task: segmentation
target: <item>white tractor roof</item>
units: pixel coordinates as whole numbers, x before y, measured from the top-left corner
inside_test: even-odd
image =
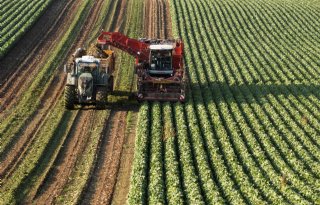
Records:
[[[87,56],[89,55],[85,56],[80,57],[82,58],[78,58],[77,57],[76,62],[82,61],[80,62],[95,63],[99,63],[100,61],[100,60],[92,56]]]
[[[173,49],[173,45],[171,44],[156,44],[154,45],[150,45],[150,50],[171,50]]]

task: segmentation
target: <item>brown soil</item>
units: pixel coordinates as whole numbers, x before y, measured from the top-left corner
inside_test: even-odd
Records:
[[[127,3],[129,3],[125,0],[120,0],[118,4],[118,6],[116,10],[115,16],[117,16],[116,20],[115,20],[111,26],[110,30],[113,31],[118,31],[122,32],[124,28],[126,19],[123,17],[125,16],[124,12],[126,12],[127,8]]]
[[[132,112],[132,115],[134,115],[130,118],[133,120],[126,128],[126,134],[120,161],[120,165],[119,170],[117,175],[117,179],[114,191],[112,200],[112,204],[121,205],[125,204],[127,199],[128,191],[129,193],[130,182],[130,178],[132,169],[132,165],[134,158],[135,137],[136,131],[137,119],[138,115],[138,111]]]
[[[167,0],[147,0],[145,4],[145,12],[144,12],[146,16],[145,18],[146,20],[144,25],[145,29],[145,34],[150,38],[171,38],[172,36],[171,21],[169,3]]]
[[[50,42],[34,38],[30,38],[29,42],[33,42],[30,46],[34,45],[36,47],[28,52],[24,53],[25,57],[21,52],[18,55],[20,59],[25,59],[25,61],[16,66],[17,61],[10,61],[12,51],[0,62],[5,63],[7,69],[12,71],[12,75],[1,89],[1,91],[4,95],[2,97],[2,102],[3,108],[5,107],[7,111],[17,102],[18,97],[28,86],[32,79],[28,73],[34,73],[38,71],[41,66],[36,66],[45,63],[45,56],[43,59],[39,58],[35,58],[35,52],[41,53],[52,48],[54,39],[59,38],[61,32],[68,28],[71,20],[70,17],[72,14],[68,9],[75,10],[77,2],[72,0],[68,1],[55,1],[50,7],[48,11],[44,13],[45,18],[35,25],[31,31],[31,34],[27,33],[27,37],[37,31],[42,32],[41,26],[49,29],[42,29],[48,31],[45,35]],[[23,157],[27,149],[32,142],[34,137],[38,131],[48,114],[50,109],[55,105],[62,89],[61,85],[56,87],[52,85],[58,85],[57,82],[61,81],[61,76],[56,76],[50,86],[57,89],[49,89],[43,98],[44,99],[39,110],[30,117],[28,126],[26,126],[17,141],[1,161],[0,176],[5,179],[9,177],[16,166]],[[13,50],[23,49],[24,45],[19,43]],[[68,15],[62,15],[58,13],[66,13],[67,11]],[[65,23],[63,24],[58,24],[59,20]],[[50,19],[55,19],[55,21],[51,23]],[[0,117],[5,117],[6,113],[1,113],[5,116]],[[48,24],[45,24],[46,20],[48,20]],[[17,70],[14,69],[17,66]]]
[[[117,177],[123,145],[125,137],[127,111],[112,111],[110,118],[108,122],[106,130],[102,137],[101,145],[98,150],[98,155],[94,170],[91,176],[88,184],[85,191],[82,200],[82,204],[110,204],[112,197],[113,192]]]
[[[89,136],[89,132],[93,126],[94,110],[87,110],[85,111],[81,111],[79,117],[77,117],[73,125],[65,143],[64,142],[63,147],[56,160],[53,166],[42,185],[39,189],[36,197],[33,201],[37,204],[52,204],[54,200],[60,193],[67,182],[68,178],[72,171],[75,165],[78,158],[84,150]]]
[[[80,0],[56,0],[34,26],[4,58],[0,60],[0,119],[4,119],[10,112],[32,82],[32,77],[36,75],[45,63],[51,51],[68,28],[77,9]],[[131,169],[134,155],[135,132],[138,112],[136,108],[132,113],[132,122],[127,126],[127,117],[128,109],[121,110],[113,109],[107,121],[106,130],[102,135],[97,151],[97,157],[94,168],[82,197],[84,204],[125,204],[129,189]],[[63,189],[78,159],[86,145],[90,130],[94,127],[95,110],[80,110],[72,125],[71,130],[49,172],[35,196],[31,196],[36,204],[51,204]],[[38,110],[33,114],[17,137],[17,141],[10,150],[8,150],[1,160],[0,176],[3,183],[14,171],[24,158],[27,151],[48,115],[55,106],[63,91],[66,75],[60,71],[56,72],[55,77],[42,97],[41,104]],[[158,38],[171,37],[170,23],[169,6],[167,0],[148,0],[145,8],[146,22],[145,27],[147,36]],[[76,42],[69,52],[68,57],[77,47],[81,47],[90,36],[103,4],[104,0],[97,0],[94,4]],[[121,18],[126,10],[127,0],[117,0],[116,5],[118,10],[115,17],[107,17],[112,19],[111,30],[123,30],[125,19]],[[61,64],[65,63],[66,59]]]

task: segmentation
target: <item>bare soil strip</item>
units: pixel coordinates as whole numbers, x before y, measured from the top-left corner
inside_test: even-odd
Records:
[[[41,104],[38,110],[30,117],[29,122],[25,127],[23,132],[19,134],[18,140],[9,151],[6,155],[4,159],[1,159],[2,163],[0,170],[0,175],[3,180],[7,179],[22,160],[29,146],[31,146],[33,141],[36,134],[41,128],[42,125],[45,121],[45,119],[56,104],[58,100],[63,92],[63,90],[65,79],[65,74],[60,71],[56,71],[58,72],[51,83],[45,94],[42,98]],[[103,1],[95,2],[95,4],[88,18],[83,27],[77,43],[74,47],[81,46],[85,40],[94,24],[94,21],[98,18],[99,10],[101,9],[101,5]],[[61,34],[65,30],[69,28],[67,23],[73,19],[69,18],[73,15],[69,12],[70,14],[63,19],[57,20],[66,22],[57,28]],[[25,81],[28,80],[25,78],[31,78],[26,74],[20,78],[12,79],[8,83],[12,81],[16,81],[23,86],[27,86]],[[31,72],[35,72],[36,70],[33,63],[29,63],[26,68]],[[7,93],[15,93],[17,88],[18,89],[22,87],[13,87]],[[79,3],[73,0],[73,8],[76,12],[75,6]],[[43,63],[46,62],[46,58],[37,59]],[[70,49],[69,53],[71,54],[74,49]],[[12,99],[10,100],[11,97],[7,100],[12,103]],[[69,2],[65,7],[70,7]],[[46,44],[44,46],[40,49],[45,49]],[[65,12],[64,10],[59,12]],[[60,36],[54,36],[57,38]],[[16,93],[19,95],[19,92]]]
[[[55,45],[67,29],[73,19],[71,18],[76,11],[79,4],[77,0],[59,0],[54,2],[39,20],[31,29],[5,57],[0,60],[0,71],[2,80],[0,83],[0,113],[7,110],[6,114],[10,113],[9,111],[15,103],[19,101],[19,97],[30,84],[33,80],[33,79],[45,63],[50,54],[50,50],[54,49]]]
[[[19,161],[23,158],[24,154],[29,146],[32,142],[34,137],[40,128],[48,114],[50,109],[53,108],[56,103],[62,89],[61,84],[57,83],[61,81],[60,76],[56,76],[51,84],[52,84],[52,87],[56,86],[55,90],[49,89],[42,99],[44,99],[38,111],[32,116],[31,115],[29,120],[30,124],[24,130],[18,140],[9,151],[1,160],[0,176],[5,179],[9,177]],[[37,72],[38,68],[34,65],[41,62],[45,62],[45,59],[38,59],[33,62],[26,62],[22,67],[18,67],[18,69],[26,69],[22,75],[18,75],[16,78],[11,78],[5,86],[10,86],[8,87],[4,87],[6,94],[4,98],[6,101],[4,102],[12,103],[13,99],[16,95],[21,95],[18,90],[21,90],[28,85],[28,79],[33,79],[25,72]],[[62,18],[60,20],[65,21],[65,23],[60,25],[52,25],[53,27],[49,30],[56,30],[61,32],[68,28],[68,18],[70,17],[71,13],[68,15],[64,16],[58,15]],[[65,12],[65,9],[69,7],[72,0],[68,2],[64,2],[67,3],[61,8],[60,12]],[[51,48],[52,45],[48,45],[43,42],[41,49],[46,49],[47,45]],[[57,12],[56,10],[49,10],[49,14]],[[14,66],[14,62],[13,64],[8,64],[8,68]],[[57,34],[52,34],[51,38],[55,38]],[[73,2],[75,3],[71,6],[75,6],[77,2]],[[26,58],[31,58],[31,57],[32,54]],[[52,8],[56,8],[54,4]],[[40,47],[42,45],[36,45]],[[11,88],[10,87],[11,84],[13,84]],[[17,73],[14,73],[15,76]],[[58,17],[57,21],[59,21]]]
[[[102,137],[101,147],[99,147],[98,156],[95,167],[87,187],[81,204],[110,204],[116,180],[119,167],[122,150],[125,136],[126,125],[126,121],[127,111],[112,111],[107,127],[106,131]]]
[[[112,204],[121,205],[126,204],[127,196],[129,191],[130,183],[130,179],[132,168],[132,164],[134,157],[135,138],[136,132],[137,119],[138,115],[138,110],[131,112],[130,120],[126,127],[125,140],[123,145],[123,149],[121,154],[120,165],[119,170],[117,175],[117,179],[114,191],[112,200]]]
[[[124,12],[126,12],[128,2],[126,1],[128,0],[120,0],[118,3],[115,14],[116,17],[112,24],[110,28],[110,31],[118,31],[122,32],[124,28],[125,24],[125,20],[127,20],[123,17],[125,16]]]
[[[171,20],[169,6],[169,2],[166,0],[147,0],[145,4],[145,9],[144,14],[146,15],[144,25],[145,31],[145,35],[150,38],[172,38]]]
[[[68,181],[68,177],[71,173],[76,163],[77,159],[81,154],[85,148],[89,135],[88,131],[91,130],[94,125],[92,123],[92,119],[94,115],[94,110],[88,110],[80,113],[79,118],[76,119],[73,125],[65,143],[54,164],[47,177],[39,189],[36,197],[34,201],[37,204],[52,204],[55,198],[59,195],[67,181]]]

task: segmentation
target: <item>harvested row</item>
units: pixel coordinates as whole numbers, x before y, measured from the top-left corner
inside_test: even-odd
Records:
[[[11,48],[13,44],[17,42],[22,35],[28,30],[41,15],[51,2],[51,0],[39,0],[35,1],[30,0],[26,1],[20,1],[16,2],[13,6],[9,7],[10,5],[7,7],[3,6],[7,9],[0,10],[3,12],[0,19],[0,30],[1,28],[0,37],[0,58],[4,56],[7,51]]]
[[[16,103],[15,112],[5,112],[2,119],[4,128],[7,123],[12,123],[11,119],[15,119],[18,114],[25,123],[20,123],[11,130],[6,130],[1,136],[9,141],[2,141],[2,148],[8,147],[7,151],[17,153],[22,153],[21,157],[16,156],[13,160],[17,160],[14,166],[8,165],[11,171],[10,175],[5,171],[6,178],[4,182],[7,186],[1,187],[0,194],[4,202],[30,203],[34,201],[42,202],[67,203],[76,203],[81,197],[81,192],[85,187],[94,165],[94,160],[100,137],[105,135],[101,133],[109,116],[107,111],[91,112],[93,111],[78,111],[72,112],[64,110],[61,97],[65,77],[63,73],[56,69],[62,62],[61,56],[66,56],[73,51],[72,47],[84,45],[88,39],[90,33],[100,30],[98,24],[105,21],[108,16],[98,14],[103,11],[113,12],[117,7],[110,7],[110,2],[102,1],[85,1],[80,4],[76,2],[74,5],[79,5],[75,11],[71,19],[73,21],[69,27],[69,32],[60,32],[65,35],[55,47],[50,57],[55,59],[54,63],[44,58],[42,60],[47,63],[42,70],[46,70],[46,66],[51,70],[46,74],[48,78],[42,83],[48,83],[44,88],[42,84],[33,86],[34,82],[16,97],[23,99]],[[26,135],[20,132],[23,128],[32,129],[34,120],[39,120],[42,122],[36,126],[35,130]],[[11,150],[9,144],[21,139],[26,140],[25,143],[19,143],[19,149]],[[26,97],[33,91],[32,99],[39,95],[41,97],[34,103],[30,103]],[[75,144],[76,150],[73,155],[68,156],[68,150],[73,150],[71,144]],[[69,159],[67,164],[59,164],[63,158]],[[64,170],[61,175],[53,168],[55,167]],[[51,180],[51,176],[59,176],[60,181]],[[44,192],[39,191],[39,187],[45,187],[49,187]],[[1,158],[6,160],[9,155],[2,153]],[[80,45],[70,45],[75,39]],[[20,107],[26,107],[30,108],[21,112]],[[80,136],[77,130],[82,130],[83,137]],[[76,143],[66,143],[66,136],[70,141]],[[36,78],[41,78],[41,72],[36,75]],[[8,104],[12,103],[13,98],[8,99]],[[59,49],[59,56],[54,55]],[[90,12],[94,14],[87,18]],[[85,116],[85,122],[80,121]],[[60,115],[54,119],[53,115]],[[83,124],[88,124],[88,126],[83,127]],[[32,112],[33,118],[29,117]],[[71,30],[73,36],[69,35]],[[77,36],[81,30],[81,35]],[[64,44],[64,48],[60,46]],[[37,92],[33,92],[36,88]]]

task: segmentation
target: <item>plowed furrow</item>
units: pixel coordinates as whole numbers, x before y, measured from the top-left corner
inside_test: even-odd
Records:
[[[128,2],[125,0],[120,0],[118,3],[115,13],[116,18],[113,21],[111,26],[109,30],[112,31],[123,31],[126,19],[124,18],[125,14],[124,12],[126,12]]]
[[[136,110],[130,114],[132,115],[130,118],[131,122],[127,124],[126,129],[125,137],[122,151],[118,173],[116,178],[117,178],[116,184],[113,193],[112,200],[112,204],[119,205],[126,204],[127,197],[128,191],[129,193],[130,181],[130,177],[132,169],[132,163],[134,159],[134,153],[135,139],[137,120],[138,114],[138,110]]]
[[[56,89],[49,90],[44,97],[44,100],[39,111],[29,118],[31,122],[30,126],[26,127],[21,135],[22,135],[14,145],[10,149],[1,163],[0,172],[0,176],[3,181],[10,177],[14,170],[24,157],[28,149],[31,145],[37,134],[41,129],[42,125],[44,124],[45,120],[49,115],[52,108],[57,104],[58,100],[62,93],[58,91],[63,90],[63,83],[61,83],[60,78],[56,77],[51,83],[60,86],[53,87]]]
[[[164,0],[148,0],[145,4],[145,10],[144,12],[146,16],[144,24],[146,36],[150,38],[168,38],[172,37],[171,21],[169,12],[169,2]]]
[[[62,93],[66,76],[63,72],[59,72],[57,76],[54,78],[46,92],[42,98],[41,104],[38,110],[29,118],[28,122],[22,132],[23,133],[19,133],[18,141],[9,149],[5,155],[4,159],[1,159],[2,163],[0,170],[0,175],[4,180],[8,178],[23,159],[25,154],[32,143],[37,133],[41,128],[45,120],[45,119],[56,104]],[[87,21],[84,25],[88,26],[83,27],[77,43],[74,47],[78,47],[82,46],[85,39],[89,36],[89,32],[91,31],[95,21],[97,20],[99,11],[101,9],[101,5],[103,1],[96,2],[91,12]],[[18,92],[14,89],[21,89],[21,87],[26,86],[27,82],[24,81],[31,77],[25,74],[23,77],[16,79],[12,79],[12,81],[17,80],[18,84],[21,84],[20,87],[15,87],[8,91],[8,95],[7,99],[9,103],[12,99],[12,95],[11,97],[10,94],[15,95],[19,95],[23,94]],[[33,69],[33,67],[38,62],[34,62],[34,63],[26,65],[29,70]],[[65,20],[66,23],[68,19],[57,19],[57,21]],[[60,30],[68,28],[65,25],[64,28],[59,28]],[[45,58],[39,60],[45,63]],[[75,9],[76,4],[75,0],[73,5]],[[68,7],[71,1],[65,6]],[[69,54],[70,53],[74,50],[70,49]],[[70,12],[70,16],[66,16],[65,18],[70,17],[71,13]],[[46,44],[45,46],[41,49],[45,49]],[[61,12],[65,12],[64,10]]]
[[[39,189],[36,197],[34,201],[37,204],[51,204],[54,200],[60,193],[67,182],[68,178],[72,171],[75,165],[78,158],[85,148],[89,135],[89,130],[92,129],[94,120],[94,110],[89,110],[87,111],[82,111],[77,119],[75,119],[74,123],[68,136],[66,141],[55,162],[48,175],[42,185]]]
[[[83,204],[110,204],[112,197],[113,192],[117,177],[116,178],[119,168],[120,161],[125,135],[126,123],[126,119],[127,111],[112,111],[106,130],[102,137],[101,146],[99,147],[98,156],[93,173],[88,184],[84,195],[82,200]]]
[[[1,102],[0,113],[11,108],[19,99],[23,92],[33,80],[43,65],[50,54],[48,51],[52,50],[55,45],[55,43],[61,36],[68,27],[71,22],[73,13],[77,7],[77,1],[73,0],[66,1],[61,0],[53,2],[53,4],[40,20],[36,24],[18,43],[7,56],[0,60],[0,67],[1,77],[6,79],[0,79],[0,98]],[[9,112],[4,115],[0,117],[5,117]]]

